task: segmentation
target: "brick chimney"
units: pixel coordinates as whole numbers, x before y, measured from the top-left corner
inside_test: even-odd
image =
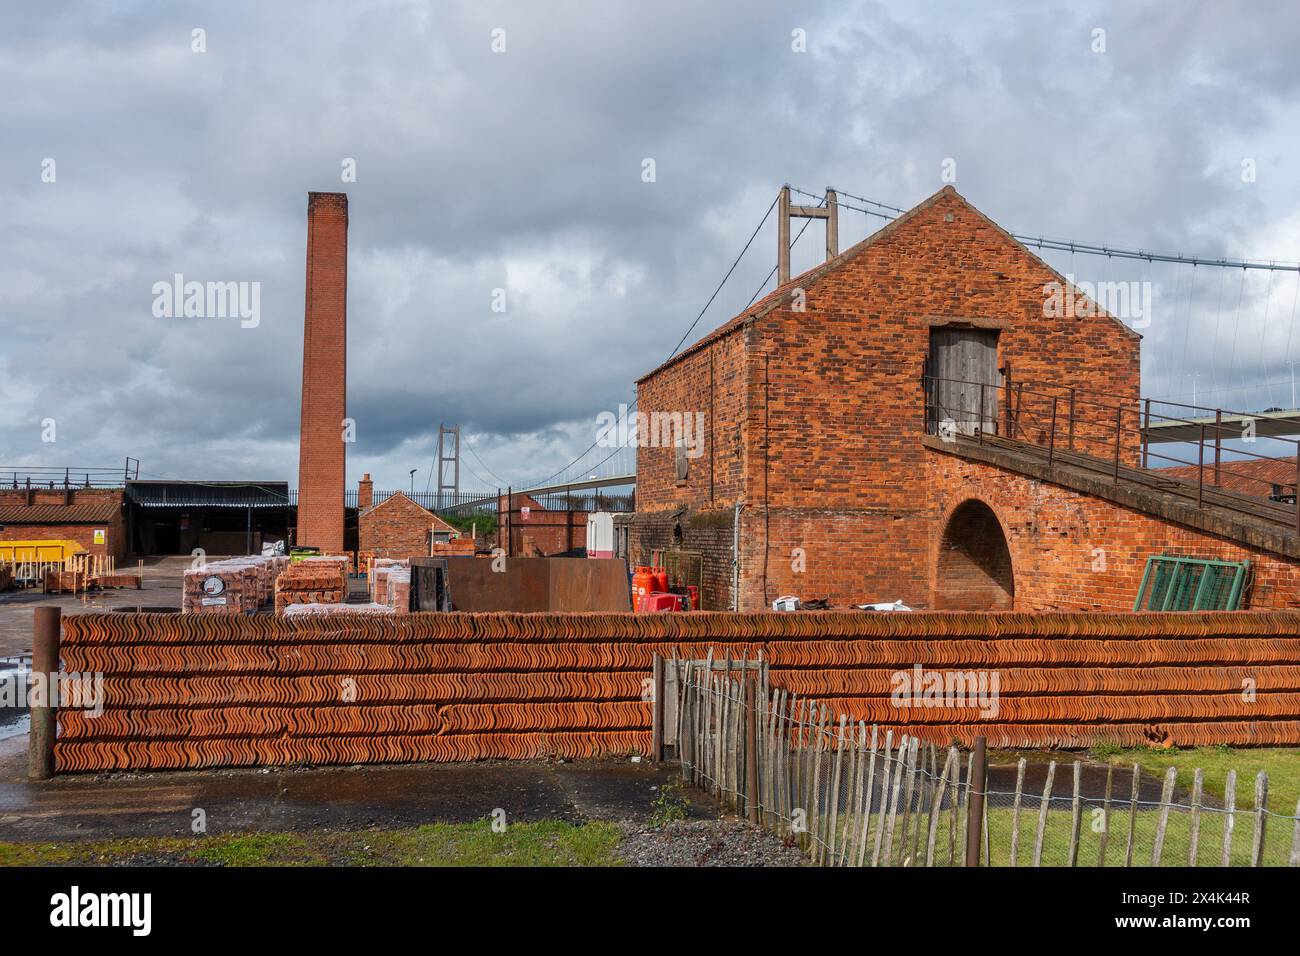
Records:
[[[306,282],[297,534],[296,543],[339,552],[343,548],[345,463],[344,422],[345,417],[347,250],[348,201],[345,193],[309,193],[306,263]]]
[[[358,489],[358,510],[364,510],[372,506],[373,502],[373,482],[369,473],[365,473],[359,482]]]

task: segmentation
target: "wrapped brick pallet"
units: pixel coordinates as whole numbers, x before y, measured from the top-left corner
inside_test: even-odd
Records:
[[[359,604],[326,604],[310,603],[308,604],[289,604],[284,609],[284,617],[288,618],[328,616],[338,614],[353,614],[386,615],[394,613],[394,609],[388,605],[371,603]]]
[[[390,568],[386,577],[386,586],[387,604],[398,613],[405,613],[409,611],[410,605],[411,572],[409,568]]]
[[[182,600],[182,613],[252,613],[267,603],[273,593],[275,576],[282,565],[279,558],[250,556],[208,563],[204,567],[188,569],[183,573]]]
[[[387,599],[387,578],[390,572],[396,569],[409,569],[409,560],[405,559],[381,558],[375,558],[372,563],[369,583],[371,599],[373,603],[385,603]]]

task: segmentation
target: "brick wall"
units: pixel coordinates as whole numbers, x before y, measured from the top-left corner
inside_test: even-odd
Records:
[[[829,269],[812,270],[637,384],[640,408],[645,412],[712,407],[708,446],[717,446],[714,493],[719,505],[742,497],[741,609],[759,609],[781,594],[826,598],[839,605],[900,598],[917,607],[927,604],[935,521],[927,452],[917,439],[924,429],[925,398],[922,377],[933,327],[960,322],[998,330],[998,365],[1011,365],[1015,381],[1058,382],[1065,368],[1073,386],[1135,403],[1139,393],[1139,339],[1118,321],[1106,315],[1045,317],[1045,286],[1061,278],[950,189],[945,189],[859,247],[849,250]],[[675,480],[672,448],[642,448],[638,455],[637,513],[708,504],[707,468],[693,467],[685,483]],[[1109,430],[1078,426],[1076,448],[1109,455]],[[795,311],[789,297],[794,286],[804,288],[804,312]],[[671,542],[646,531],[642,547],[668,547]],[[1027,398],[1026,425],[1044,417]],[[1137,457],[1135,436],[1122,451],[1129,462]]]
[[[1254,548],[992,466],[931,450],[928,463],[932,476],[934,513],[930,568],[938,568],[940,537],[948,516],[964,502],[974,499],[991,506],[1008,541],[1015,582],[1015,609],[1027,611],[1132,609],[1148,555],[1166,553],[1205,558],[1252,562],[1253,584],[1247,596],[1251,609],[1300,609],[1300,562]],[[932,576],[929,584],[943,606],[943,593],[951,590],[940,576]]]
[[[72,489],[71,494],[71,506],[94,504],[110,504],[116,507],[112,518],[100,523],[50,524],[26,524],[8,521],[0,531],[0,541],[39,540],[72,540],[83,546],[88,553],[122,559],[128,550],[122,505],[123,491],[111,489]],[[31,504],[41,506],[64,506],[66,498],[62,488],[55,490],[31,490]],[[0,489],[0,507],[23,506],[28,502],[26,489]],[[97,529],[105,531],[105,541],[101,544],[95,544],[94,533]]]
[[[65,616],[61,658],[67,671],[103,674],[103,713],[93,718],[74,708],[60,709],[54,759],[59,772],[291,764],[598,756],[649,752],[651,707],[641,691],[655,653],[697,659],[761,654],[770,664],[771,684],[843,714],[940,744],[986,735],[991,746],[1196,745],[1300,745],[1300,637],[1298,614],[1011,614],[810,612],[797,614],[699,614],[452,614],[311,618],[96,614]],[[998,674],[997,711],[967,707],[895,706],[894,676],[918,665],[929,671]],[[338,687],[346,677],[354,682],[356,699],[341,699]],[[1258,686],[1254,700],[1245,700],[1240,688],[1248,678]]]
[[[653,549],[668,548],[698,553],[701,557],[700,603],[703,610],[726,610],[732,607],[732,564],[734,512],[730,509],[700,510],[684,508],[680,509],[635,513],[630,524],[628,564],[632,568],[651,564]]]
[[[328,550],[341,550],[344,545],[344,490],[345,447],[342,422],[346,416],[346,326],[348,205],[346,193],[309,193],[306,280],[298,509],[296,543]]]
[[[568,511],[544,508],[536,499],[526,495],[512,495],[509,506],[505,495],[498,499],[498,546],[509,549],[508,553],[518,556],[551,556],[586,547],[586,527],[588,515],[587,511]],[[510,539],[508,543],[504,538],[508,528]],[[529,510],[526,517],[522,512],[525,507]]]
[[[662,445],[640,446],[637,456],[637,510],[651,512],[686,506],[701,509],[728,507],[744,494],[744,468],[747,454],[745,409],[746,375],[746,333],[740,329],[689,355],[665,371],[638,381],[638,407],[646,413],[704,414],[704,431],[700,457],[689,459],[686,479],[678,481],[673,447]]]

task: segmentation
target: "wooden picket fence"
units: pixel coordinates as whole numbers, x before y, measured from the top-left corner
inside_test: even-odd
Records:
[[[1235,772],[1229,772],[1222,802],[1206,798],[1202,770],[1195,771],[1190,804],[1174,801],[1176,770],[1170,767],[1163,778],[1159,801],[1140,798],[1141,771],[1133,766],[1128,795],[1114,793],[1117,767],[1106,770],[1104,797],[1083,795],[1083,763],[1073,760],[1073,788],[1066,793],[1057,792],[1057,762],[1049,763],[1041,794],[1026,790],[1026,759],[1019,759],[1014,790],[979,786],[986,779],[981,752],[936,747],[910,735],[831,716],[826,706],[771,687],[763,660],[712,658],[703,660],[655,659],[655,754],[672,745],[684,782],[709,792],[724,805],[803,848],[813,864],[825,866],[901,866],[1026,865],[1039,866],[1300,865],[1300,805],[1292,817],[1267,810],[1268,778],[1262,771],[1256,777],[1253,807],[1235,805]],[[1252,826],[1249,840],[1233,838],[1242,817]],[[1266,854],[1266,835],[1281,830],[1289,847],[1276,838]]]

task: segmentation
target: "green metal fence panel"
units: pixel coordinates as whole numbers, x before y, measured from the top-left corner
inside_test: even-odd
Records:
[[[1242,604],[1249,572],[1250,561],[1233,562],[1166,555],[1153,555],[1148,557],[1133,610],[1187,611],[1192,610],[1238,610]]]

